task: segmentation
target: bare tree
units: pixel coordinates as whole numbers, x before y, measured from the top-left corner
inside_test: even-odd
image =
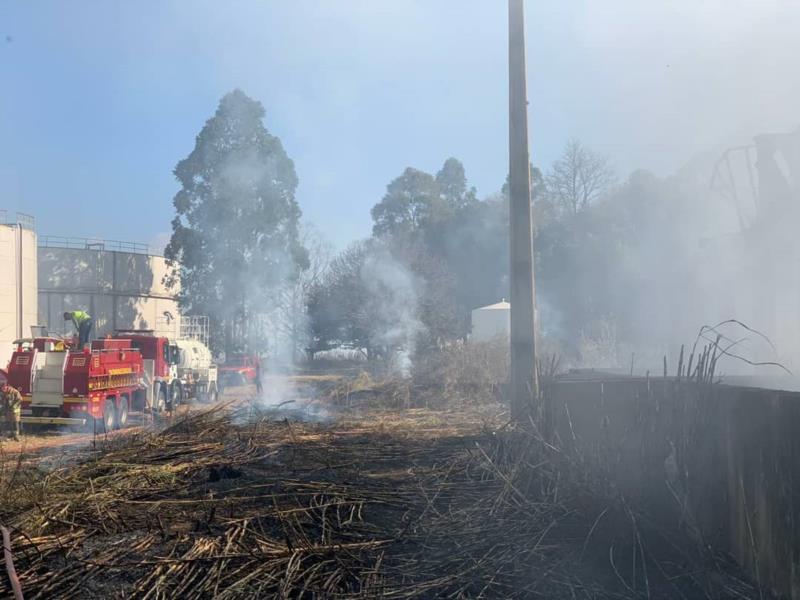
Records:
[[[299,238],[308,254],[308,268],[295,274],[291,281],[276,289],[270,301],[270,308],[262,317],[260,333],[268,342],[271,356],[279,362],[290,360],[297,363],[309,342],[309,323],[307,311],[308,300],[314,286],[319,284],[330,263],[333,252],[332,246],[313,225],[306,223],[300,227]]]
[[[560,158],[556,160],[546,178],[547,189],[553,200],[562,210],[570,214],[576,214],[600,198],[609,188],[615,179],[615,174],[606,157],[585,147],[576,139],[572,139],[567,144]]]

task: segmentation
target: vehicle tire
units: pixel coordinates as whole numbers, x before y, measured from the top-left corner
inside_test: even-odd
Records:
[[[166,410],[167,404],[167,396],[166,385],[162,383],[163,384],[157,384],[155,388],[154,400],[154,404],[152,408],[154,414],[158,414],[162,413]]]
[[[127,397],[122,397],[119,403],[119,407],[117,411],[117,416],[115,426],[116,429],[122,429],[126,427],[128,421],[129,409],[129,403]]]
[[[113,400],[107,399],[104,404],[104,407],[102,421],[103,427],[105,432],[111,432],[114,428],[116,420],[116,413]]]
[[[173,382],[170,387],[170,391],[169,396],[167,403],[167,409],[171,411],[176,409],[183,401],[183,389],[181,383],[177,382]]]

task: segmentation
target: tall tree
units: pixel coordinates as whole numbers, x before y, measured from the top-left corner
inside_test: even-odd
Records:
[[[168,282],[181,281],[180,300],[186,312],[209,315],[223,335],[224,343],[216,342],[215,346],[229,351],[242,346],[253,346],[256,342],[251,336],[250,324],[270,301],[270,294],[308,265],[307,253],[298,239],[298,224],[301,212],[294,196],[298,181],[293,162],[287,155],[279,139],[268,132],[263,123],[265,112],[263,106],[237,89],[222,98],[214,116],[207,121],[197,137],[193,151],[175,167],[174,173],[181,186],[173,201],[176,211],[172,224],[173,232],[165,253],[175,268]]]
[[[530,162],[529,166],[531,185],[531,202],[533,205],[547,196],[547,191],[546,182],[541,170]],[[507,200],[509,195],[509,176],[507,175],[506,179],[501,189],[501,193]]]
[[[381,240],[372,239],[364,242],[356,242],[337,255],[330,263],[324,276],[313,288],[307,301],[312,337],[309,352],[313,353],[341,346],[365,351],[368,358],[386,357],[399,348],[409,349],[420,329],[417,317],[418,292],[414,274],[394,258]]]
[[[309,336],[311,332],[308,307],[311,293],[321,283],[333,256],[332,246],[325,240],[320,232],[311,224],[305,223],[300,228],[300,240],[308,254],[309,266],[291,281],[280,287],[270,312],[265,316],[263,337],[269,341],[270,354],[275,362],[297,362],[304,354],[311,344]]]
[[[476,191],[474,187],[468,189],[465,170],[463,165],[458,159],[451,157],[446,160],[441,168],[435,176],[435,180],[440,196],[450,207],[459,208],[472,204],[477,200],[476,195]]]
[[[548,192],[552,195],[554,201],[564,212],[574,215],[583,210],[596,201],[609,189],[615,178],[614,172],[606,157],[585,147],[577,139],[572,139],[567,144],[562,154],[554,163],[546,179]]]
[[[445,209],[446,204],[439,195],[439,190],[434,177],[428,173],[409,167],[398,177],[388,184],[386,193],[380,203],[376,204],[371,211],[374,223],[373,232],[375,236],[412,233],[433,220]]]

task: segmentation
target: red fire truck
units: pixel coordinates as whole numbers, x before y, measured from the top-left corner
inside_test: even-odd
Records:
[[[169,340],[169,338],[156,336],[152,330],[117,330],[112,337],[130,340],[131,346],[141,352],[144,364],[147,405],[157,412],[173,409],[183,402],[193,399],[205,402],[215,402],[218,396],[217,383],[217,367],[212,362],[211,353],[202,341],[190,339]]]
[[[92,342],[91,347],[80,350],[71,349],[62,339],[41,337],[14,341],[14,350],[7,371],[8,381],[23,395],[22,423],[34,424],[84,425],[93,421],[107,430],[124,427],[127,423],[129,411],[145,409],[147,400],[142,353],[127,339],[103,339]]]
[[[245,354],[237,353],[229,356],[223,365],[219,369],[220,380],[225,387],[240,386],[251,384],[255,384],[259,374],[260,364],[260,358],[254,354]]]
[[[179,404],[182,398],[180,383],[177,376],[176,361],[176,351],[168,338],[157,336],[150,330],[119,330],[114,332],[114,339],[124,339],[129,340],[130,345],[141,353],[144,367],[144,383],[146,391],[146,406],[158,412],[173,408]]]

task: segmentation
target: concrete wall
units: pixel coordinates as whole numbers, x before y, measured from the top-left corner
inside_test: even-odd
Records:
[[[176,335],[180,316],[175,290],[168,289],[162,281],[168,270],[164,257],[116,251],[61,248],[39,248],[39,319],[51,332],[72,333],[72,325],[63,321],[63,312],[76,309],[85,310],[93,316],[95,324],[94,336],[101,336],[115,329],[155,329],[160,335]],[[175,318],[169,324],[164,312],[168,312]]]
[[[5,368],[11,355],[13,339],[30,336],[30,327],[37,324],[37,237],[35,231],[15,225],[0,225],[0,368]]]
[[[716,385],[695,385],[670,379],[562,380],[549,387],[545,407],[545,429],[569,453],[578,455],[596,472],[605,473],[628,499],[643,507],[667,526],[682,527],[698,534],[698,541],[731,554],[762,586],[780,597],[800,599],[800,399],[800,393]]]

